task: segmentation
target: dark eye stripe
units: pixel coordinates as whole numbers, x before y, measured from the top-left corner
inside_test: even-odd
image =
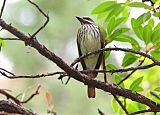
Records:
[[[91,18],[87,17],[83,17],[83,19],[90,22],[94,22]]]

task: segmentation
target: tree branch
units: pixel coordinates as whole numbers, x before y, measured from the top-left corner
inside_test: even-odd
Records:
[[[17,104],[20,105],[20,100],[19,100],[15,97],[7,92],[3,89],[0,89],[0,93],[6,96],[8,98],[6,99],[11,99],[13,101]]]
[[[91,52],[85,55],[83,55],[76,59],[71,65],[72,66],[73,66],[77,63],[81,61],[83,59],[91,55],[106,51],[118,51],[129,52],[140,55],[147,58],[152,60],[152,61],[158,65],[160,65],[160,62],[158,61],[153,57],[148,54],[138,51],[133,50],[128,48],[122,48],[117,47],[113,48],[104,48],[97,50],[93,52]]]
[[[106,92],[110,92],[112,94],[122,96],[126,98],[128,98],[134,101],[136,101],[140,103],[144,104],[148,106],[154,111],[160,111],[160,105],[157,104],[153,101],[149,99],[144,96],[137,93],[132,92],[131,90],[125,89],[122,88],[116,85],[103,82],[99,81],[100,80],[95,80],[91,78],[90,78],[86,75],[81,73],[72,67],[71,67],[63,61],[60,57],[56,56],[53,52],[49,51],[45,46],[40,44],[37,40],[38,39],[33,39],[31,44],[29,44],[31,38],[27,36],[23,33],[18,30],[1,19],[0,20],[0,26],[7,30],[14,35],[23,41],[28,44],[32,47],[34,48],[42,55],[53,62],[54,63],[56,63],[58,67],[59,67],[63,70],[70,76],[76,80],[85,84],[85,85],[89,85],[94,86],[97,88],[102,90]],[[149,67],[150,67],[154,66],[155,62],[156,64],[160,62],[158,62],[150,56],[145,54],[141,52],[133,51],[135,50],[129,50],[123,49],[121,50],[129,51],[134,53],[143,55],[151,59],[154,63],[149,65]],[[122,48],[111,48],[115,50],[119,50]]]
[[[39,78],[51,76],[56,75],[68,75],[64,72],[60,72],[48,73],[44,74],[30,75],[8,75],[4,72],[0,71],[1,75],[2,75],[10,79],[24,78]]]
[[[5,112],[5,114],[4,115],[16,114],[20,114],[21,115],[21,114],[26,115],[39,115],[36,113],[32,112],[32,111],[22,107],[22,106],[15,104],[9,101],[1,100],[0,101],[0,112]]]
[[[39,85],[36,90],[33,94],[28,97],[30,98],[28,98],[24,101],[19,101],[21,100],[17,99],[18,98],[14,96],[7,92],[3,89],[0,89],[0,94],[2,94],[8,98],[6,99],[10,99],[17,104],[20,105],[24,103],[27,103],[29,101],[35,96],[39,94],[39,90],[41,86]]]

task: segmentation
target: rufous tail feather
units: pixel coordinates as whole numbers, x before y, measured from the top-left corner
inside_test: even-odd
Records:
[[[87,90],[88,96],[88,98],[95,98],[96,95],[95,88],[94,86],[88,86]],[[88,76],[92,78],[95,78],[97,75],[98,74],[92,73],[88,73]]]
[[[95,94],[96,96],[95,91],[95,87],[91,86],[88,86],[88,98],[95,98]]]

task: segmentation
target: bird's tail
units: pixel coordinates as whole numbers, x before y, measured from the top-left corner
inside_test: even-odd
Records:
[[[95,98],[96,95],[95,88],[96,87],[92,86],[89,85],[87,90],[88,96],[88,98]],[[94,78],[98,75],[95,73],[88,73],[88,76],[92,78]]]
[[[95,87],[91,86],[88,86],[88,98],[95,98],[96,92],[95,91]]]

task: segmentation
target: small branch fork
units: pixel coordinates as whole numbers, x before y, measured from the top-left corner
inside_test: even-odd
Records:
[[[142,69],[146,69],[150,68],[154,66],[160,66],[160,62],[155,59],[151,56],[145,53],[126,48],[116,48],[118,47],[112,48],[104,48],[87,54],[76,59],[70,66],[59,57],[48,49],[43,45],[39,43],[40,42],[36,39],[31,39],[33,38],[46,26],[49,21],[49,17],[41,10],[39,6],[30,0],[27,1],[29,2],[33,5],[46,17],[46,21],[43,26],[42,26],[34,33],[30,36],[28,36],[23,33],[16,28],[11,25],[6,23],[3,19],[1,19],[5,4],[6,0],[4,0],[3,5],[1,9],[0,20],[0,26],[4,29],[13,34],[17,39],[14,40],[19,40],[23,41],[31,47],[32,47],[37,50],[37,52],[48,59],[55,64],[65,72],[59,72],[43,74],[35,75],[31,75],[17,76],[14,74],[2,68],[0,68],[0,72],[2,75],[12,79],[15,78],[37,78],[51,76],[55,75],[66,76],[70,76],[74,79],[85,84],[86,85],[91,85],[106,92],[108,92],[112,94],[125,112],[127,114],[129,113],[128,112],[125,107],[120,102],[116,96],[117,95],[122,96],[125,98],[127,98],[140,103],[147,105],[150,109],[142,111],[138,111],[130,114],[134,114],[148,112],[160,112],[160,105],[144,96],[140,94],[133,92],[130,90],[123,88],[119,87],[118,85],[107,83],[97,80],[90,78],[86,75],[82,73],[94,71],[103,73],[108,72],[113,73],[117,72],[121,72],[134,71]],[[152,60],[152,63],[147,65],[127,68],[122,69],[110,70],[93,70],[79,71],[75,68],[72,67],[77,63],[81,61],[81,59],[85,58],[88,56],[101,52],[105,52],[106,51],[120,51],[129,52],[142,56],[151,60]],[[38,94],[39,86],[34,94],[30,96],[27,100],[22,102],[18,101],[12,96],[7,92],[3,91],[0,92],[1,93],[5,95],[6,95],[6,97],[11,99],[15,101],[15,103],[26,103],[36,95]],[[99,113],[103,114],[100,110]]]
[[[36,32],[31,35],[31,38],[34,38],[44,27],[45,29],[45,27],[49,21],[49,17],[47,13],[46,15],[41,8],[35,3],[30,0],[27,1],[29,2],[37,8],[42,15],[43,13],[43,15],[46,19],[45,23],[43,23],[45,24],[41,26]]]
[[[41,86],[39,84],[36,90],[33,94],[30,95],[30,97],[23,101],[21,101],[9,93],[5,90],[4,89],[0,89],[0,93],[6,96],[8,98],[6,99],[11,99],[13,101],[17,104],[20,105],[28,102],[32,99],[34,99],[32,98],[39,94],[39,91]]]

